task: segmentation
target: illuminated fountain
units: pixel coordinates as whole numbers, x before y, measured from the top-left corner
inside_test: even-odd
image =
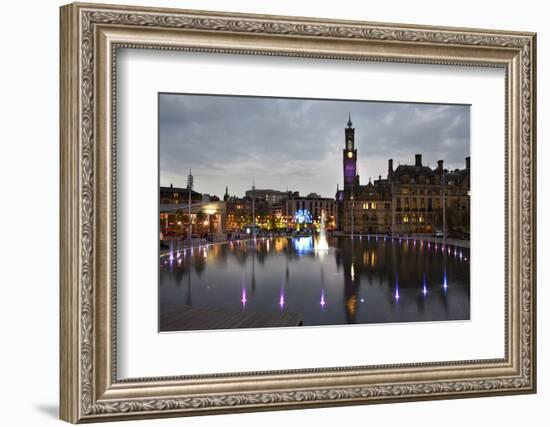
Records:
[[[326,237],[326,215],[325,210],[321,210],[320,230],[318,239],[315,243],[315,248],[314,246],[315,251],[327,251],[329,250],[329,246]]]
[[[322,288],[321,291],[320,304],[321,308],[323,308],[324,309],[326,304],[324,288]]]
[[[396,302],[399,302],[400,296],[399,289],[398,274],[396,271],[395,276],[395,290],[394,297]]]

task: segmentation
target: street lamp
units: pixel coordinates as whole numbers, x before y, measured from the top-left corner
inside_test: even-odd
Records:
[[[191,195],[193,184],[193,177],[191,173],[191,169],[189,169],[189,173],[187,182],[188,196],[188,216],[189,220],[188,229],[188,237],[189,245],[191,245],[192,237],[192,228],[191,207]]]

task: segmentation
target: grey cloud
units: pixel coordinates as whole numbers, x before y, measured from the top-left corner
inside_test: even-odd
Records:
[[[303,193],[316,192],[326,196],[333,196],[337,183],[342,183],[342,149],[344,145],[344,129],[350,111],[356,132],[356,147],[358,151],[358,167],[362,182],[366,183],[369,176],[386,175],[388,158],[393,158],[395,163],[413,163],[415,153],[422,153],[424,162],[433,165],[442,158],[448,168],[463,167],[465,157],[469,155],[470,110],[469,106],[374,102],[339,101],[163,94],[159,97],[160,137],[160,175],[161,185],[185,186],[187,171],[192,167],[197,191],[221,196],[227,184],[231,194],[242,196],[255,180],[257,188],[291,189]]]

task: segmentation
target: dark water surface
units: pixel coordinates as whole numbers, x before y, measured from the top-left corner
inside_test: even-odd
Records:
[[[173,254],[173,261],[169,257],[161,258],[160,273],[160,314],[174,309],[177,305],[250,312],[273,313],[287,312],[297,313],[302,317],[304,326],[342,324],[463,320],[470,319],[470,249],[447,245],[443,251],[441,242],[435,244],[418,241],[367,237],[360,238],[338,237],[327,239],[331,248],[327,251],[315,251],[315,238],[309,237],[286,238],[278,237],[211,245]]]

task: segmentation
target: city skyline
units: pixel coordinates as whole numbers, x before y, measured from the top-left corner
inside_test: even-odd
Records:
[[[437,160],[443,159],[447,169],[464,168],[464,158],[470,155],[469,148],[470,121],[468,105],[454,105],[357,101],[346,101],[173,94],[159,94],[160,186],[185,187],[190,167],[194,174],[195,190],[222,198],[227,185],[230,194],[240,197],[255,184],[257,189],[266,189],[299,191],[301,195],[316,193],[324,197],[333,197],[338,183],[342,189],[341,157],[344,144],[344,130],[350,112],[356,134],[356,147],[358,151],[358,172],[364,184],[370,179],[386,178],[388,158],[393,158],[395,167],[401,164],[414,164],[414,153],[423,154],[423,164],[435,169]]]

